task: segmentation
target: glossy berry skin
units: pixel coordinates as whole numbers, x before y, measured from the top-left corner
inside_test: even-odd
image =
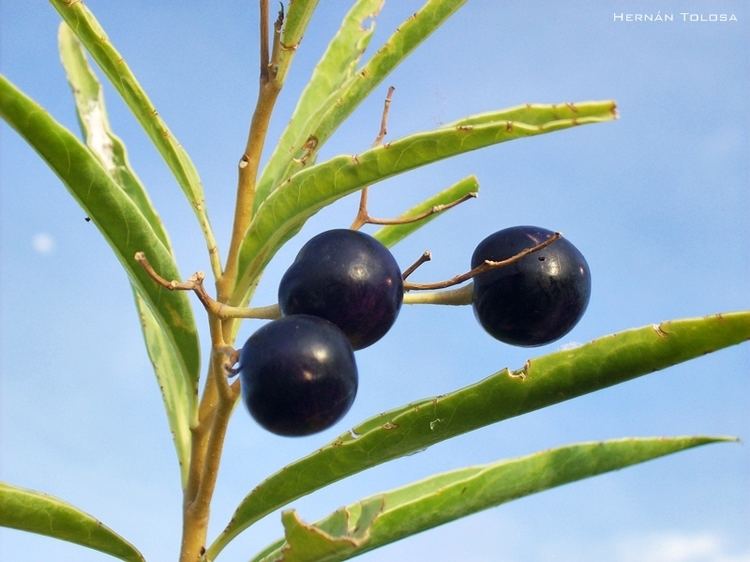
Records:
[[[353,352],[348,340],[336,326],[324,319],[311,316],[295,315],[272,321],[260,328],[245,342],[240,355],[240,380],[243,400],[252,417],[267,430],[282,436],[302,436],[312,434],[329,428],[344,416],[353,403],[358,388],[358,374]]]
[[[530,254],[513,264],[481,274],[474,279],[473,306],[475,316],[486,331],[496,339],[517,346],[539,346],[555,341],[569,332],[581,318],[588,304],[591,287],[590,271],[586,260],[576,247],[563,237],[541,250]],[[548,230],[532,226],[517,226],[496,232],[483,240],[474,251],[471,263],[472,269],[487,260],[497,261],[511,257],[524,249],[541,243],[554,233]]]
[[[282,314],[308,314],[324,318],[334,323],[346,334],[355,350],[365,348],[383,337],[395,322],[403,300],[403,283],[400,268],[390,252],[372,236],[350,229],[334,229],[316,235],[304,245],[280,282],[278,294]]]

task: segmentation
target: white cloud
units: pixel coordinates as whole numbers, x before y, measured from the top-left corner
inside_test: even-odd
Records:
[[[44,255],[49,254],[54,251],[55,245],[55,240],[49,234],[42,232],[35,234],[32,238],[32,246],[35,252]]]
[[[669,531],[642,537],[635,537],[620,541],[615,550],[617,562],[750,562],[750,550],[739,552],[733,551],[721,535],[711,532],[688,533],[679,531]]]

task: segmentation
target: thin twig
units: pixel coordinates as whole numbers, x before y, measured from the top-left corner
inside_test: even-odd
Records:
[[[372,146],[376,147],[380,145],[387,134],[387,128],[388,120],[393,94],[395,90],[395,86],[389,86],[384,103],[383,111],[381,117],[379,131],[374,141]],[[367,201],[369,186],[362,187],[360,195],[360,200],[357,214],[350,228],[353,230],[359,230],[363,225],[368,223],[370,218],[367,211]]]
[[[365,223],[369,224],[384,225],[398,225],[407,224],[423,220],[435,214],[443,212],[478,196],[478,192],[471,192],[452,202],[451,203],[436,205],[425,211],[415,215],[392,218],[377,218],[366,215]]]
[[[163,277],[155,270],[146,257],[144,252],[140,251],[135,254],[134,259],[140,264],[153,280],[163,287],[171,291],[178,290],[194,291],[203,305],[210,311],[213,305],[213,299],[208,295],[203,286],[205,275],[203,272],[197,272],[186,281],[167,280]]]
[[[193,291],[211,317],[221,320],[236,318],[275,319],[280,317],[279,305],[274,305],[251,308],[230,306],[216,300],[207,293],[203,284],[205,277],[204,272],[197,272],[185,281],[167,280],[156,271],[150,263],[143,252],[136,252],[135,259],[155,282],[161,286],[171,291],[178,290]],[[216,345],[224,345],[223,340],[212,342]]]
[[[156,281],[161,286],[170,290],[192,290],[194,286],[194,283],[190,281],[186,282],[179,282],[174,280],[170,281],[162,277],[153,267],[147,259],[144,252],[138,251],[134,257],[135,261],[139,263],[154,281]]]
[[[433,215],[447,210],[477,196],[476,192],[467,194],[456,200],[450,203],[432,206],[432,208],[418,214],[404,217],[386,218],[382,218],[372,217],[368,211],[368,198],[369,186],[364,186],[360,193],[360,199],[356,216],[350,227],[353,230],[358,230],[366,224],[385,225],[398,225],[407,224],[420,221]],[[378,134],[375,139],[372,146],[376,147],[381,145],[387,133],[389,113],[393,95],[395,88],[390,86],[384,101],[384,105]]]
[[[457,285],[474,277],[481,274],[494,269],[502,268],[517,262],[530,254],[545,248],[560,238],[560,233],[554,233],[548,237],[542,242],[533,246],[529,247],[506,259],[497,261],[487,260],[481,264],[467,272],[444,281],[429,283],[414,283],[404,282],[404,291],[421,290],[430,290],[441,289]]]
[[[432,260],[432,256],[430,250],[426,250],[414,263],[405,269],[402,273],[402,279],[406,280],[415,270],[428,261]]]
[[[379,131],[373,143],[373,147],[379,146],[383,141],[387,133],[388,120],[393,94],[395,90],[395,86],[389,86],[384,102],[384,106],[381,118]]]
[[[368,222],[368,217],[367,206],[369,186],[362,187],[360,194],[360,198],[357,215],[356,216],[350,227],[351,230],[358,230]]]

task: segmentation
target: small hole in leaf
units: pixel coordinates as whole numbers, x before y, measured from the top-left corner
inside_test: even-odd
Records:
[[[540,256],[539,255],[538,260],[543,262],[544,260],[545,262],[545,258],[544,256]]]

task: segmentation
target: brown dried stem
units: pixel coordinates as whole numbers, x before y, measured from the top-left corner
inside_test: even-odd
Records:
[[[395,86],[389,86],[384,103],[383,111],[381,117],[379,131],[374,141],[372,146],[376,147],[380,145],[387,134],[387,125],[393,94],[395,90]],[[357,214],[350,228],[353,230],[359,230],[363,225],[368,223],[370,218],[367,211],[367,202],[369,186],[365,186],[361,191],[360,196],[360,201]]]
[[[280,315],[278,305],[273,305],[250,308],[230,306],[216,300],[207,293],[203,284],[205,277],[204,272],[197,272],[185,281],[167,280],[156,271],[150,263],[143,252],[136,252],[135,259],[156,283],[169,290],[182,290],[194,292],[210,316],[216,319],[221,320],[236,318],[277,319]],[[216,340],[215,345],[223,345],[223,341]]]
[[[475,277],[490,270],[502,268],[517,262],[530,254],[543,249],[550,245],[560,238],[560,233],[554,233],[542,242],[533,246],[529,247],[506,259],[497,261],[487,260],[481,264],[467,272],[456,276],[444,281],[429,283],[416,283],[404,282],[404,291],[421,290],[430,290],[441,289],[457,285]]]
[[[387,133],[387,128],[388,120],[393,94],[395,90],[395,86],[389,86],[384,102],[384,106],[383,110],[378,134],[373,143],[373,147],[378,146],[382,143]]]
[[[390,225],[396,225],[407,224],[420,221],[432,215],[443,212],[464,202],[477,197],[477,193],[473,192],[464,195],[460,198],[450,203],[436,205],[425,211],[419,214],[402,217],[392,218],[380,218],[372,217],[368,215],[363,218],[363,224]]]
[[[385,225],[398,225],[407,224],[420,221],[430,216],[447,210],[477,196],[477,193],[470,193],[465,195],[453,202],[434,206],[430,209],[418,214],[404,217],[386,218],[382,218],[372,217],[368,211],[368,199],[369,185],[361,189],[357,215],[349,228],[353,230],[358,230],[366,224]],[[378,134],[375,139],[372,146],[375,147],[381,145],[387,133],[388,119],[393,95],[395,88],[390,86],[384,101],[384,105]]]
[[[426,250],[414,263],[405,269],[402,273],[402,279],[405,280],[418,268],[425,263],[431,260],[432,256],[430,251]]]

